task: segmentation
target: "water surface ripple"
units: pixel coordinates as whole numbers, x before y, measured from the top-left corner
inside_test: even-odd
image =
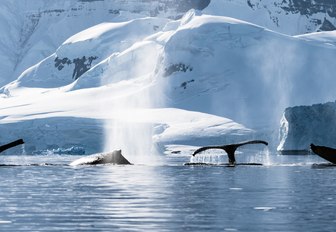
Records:
[[[38,161],[57,164],[49,166],[0,166],[0,231],[173,231],[334,231],[336,227],[335,205],[336,191],[336,167],[328,165],[311,165],[322,161],[318,157],[310,158],[306,156],[294,157],[289,156],[281,157],[281,163],[265,166],[240,166],[233,168],[218,166],[184,166],[185,157],[168,158],[167,165],[151,165],[115,166],[111,165],[88,167],[71,167],[66,165],[73,157],[59,156],[48,158],[36,156],[32,157],[13,156],[3,161],[10,163],[17,161],[26,164]]]

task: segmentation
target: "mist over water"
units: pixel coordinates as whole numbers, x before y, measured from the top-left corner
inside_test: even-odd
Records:
[[[153,155],[157,154],[152,140],[153,134],[153,125],[145,123],[129,122],[121,120],[115,119],[117,120],[106,120],[106,132],[105,151],[107,152],[121,149],[124,156],[132,162],[139,163],[151,163],[152,157]]]
[[[132,162],[140,163],[144,163],[150,159],[150,157],[156,154],[155,148],[153,145],[153,132],[154,124],[148,122],[146,117],[141,112],[151,108],[152,103],[148,94],[149,88],[148,90],[144,90],[135,94],[135,96],[130,95],[117,100],[115,103],[110,106],[111,117],[105,120],[105,144],[104,151],[107,152],[121,149],[123,155]]]
[[[152,163],[156,161],[155,156],[158,152],[153,141],[153,136],[155,123],[151,122],[146,115],[147,110],[163,105],[162,90],[164,87],[164,83],[159,81],[155,73],[155,70],[160,60],[160,55],[162,51],[161,47],[154,43],[146,43],[134,46],[138,48],[134,51],[130,52],[129,56],[124,55],[123,61],[131,61],[132,65],[126,70],[120,73],[114,73],[112,68],[105,76],[104,82],[108,81],[113,85],[122,85],[124,92],[121,97],[108,101],[109,96],[106,97],[109,106],[102,106],[103,108],[108,107],[109,111],[103,110],[110,113],[106,116],[105,124],[105,142],[104,151],[106,152],[121,149],[123,155],[133,163]]]
[[[236,163],[239,164],[245,163],[256,164],[261,164],[267,166],[274,165],[278,163],[273,159],[272,159],[270,150],[266,147],[259,150],[255,149],[238,149],[235,153]],[[226,152],[222,150],[214,149],[209,150],[205,151],[198,154],[190,157],[190,163],[201,163],[215,165],[219,165],[228,164],[228,157]]]
[[[281,119],[286,108],[290,107],[323,103],[334,100],[336,96],[334,91],[331,87],[335,81],[332,74],[335,70],[335,66],[331,64],[332,59],[333,50],[322,46],[306,43],[302,40],[295,38],[290,38],[284,35],[270,35],[266,30],[260,40],[251,44],[246,50],[246,55],[242,56],[244,71],[241,75],[245,78],[240,81],[241,88],[237,88],[237,95],[240,95],[242,100],[233,103],[236,111],[232,115],[232,119],[248,127],[264,133],[272,149],[275,149],[279,143],[279,131]]]
[[[218,30],[218,40],[211,40],[206,33],[210,25],[201,25],[206,29],[201,29],[179,32],[159,45],[152,41],[144,44],[139,44],[129,49],[122,54],[113,56],[110,61],[111,65],[110,69],[103,78],[102,85],[118,85],[126,82],[125,93],[103,106],[109,108],[105,129],[105,151],[110,151],[114,149],[122,149],[125,156],[143,156],[154,153],[153,136],[155,124],[137,115],[134,110],[150,109],[159,106],[158,102],[163,102],[162,89],[170,89],[168,106],[193,111],[204,112],[228,118],[243,125],[248,128],[256,130],[258,138],[267,140],[270,144],[271,149],[275,149],[279,144],[279,134],[280,120],[286,108],[297,105],[315,103],[329,99],[333,95],[330,87],[325,91],[320,91],[330,79],[331,64],[317,59],[321,55],[328,56],[334,53],[329,49],[305,43],[300,39],[274,33],[262,28],[248,28],[224,24],[224,28],[214,27],[214,31]],[[168,64],[191,66],[193,70],[172,72],[168,78],[170,83],[166,86],[158,81],[160,73],[155,72],[161,60],[166,60]],[[321,82],[314,73],[324,69],[320,67],[330,70],[322,73]],[[307,93],[314,93],[316,87],[320,90],[309,99]]]

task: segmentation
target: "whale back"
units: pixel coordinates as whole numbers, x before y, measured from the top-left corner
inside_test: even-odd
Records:
[[[111,164],[126,165],[130,165],[131,163],[121,154],[121,150],[114,150],[116,151],[106,153],[96,154],[84,157],[74,161],[70,164],[71,166],[82,165],[88,165],[107,164]]]

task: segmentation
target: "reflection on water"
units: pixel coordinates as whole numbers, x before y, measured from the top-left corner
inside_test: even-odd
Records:
[[[233,168],[218,166],[184,166],[183,163],[189,162],[190,157],[182,156],[168,156],[165,165],[151,166],[144,165],[122,166],[107,165],[103,166],[72,167],[65,165],[77,157],[69,156],[10,156],[2,157],[2,163],[18,163],[22,164],[43,163],[59,164],[52,166],[30,166],[0,167],[1,180],[0,185],[0,230],[5,231],[161,231],[320,231],[334,231],[336,224],[335,208],[336,184],[336,167],[329,166],[325,168],[319,164],[318,168],[312,164],[325,162],[316,156],[282,156],[270,155],[271,164],[264,166],[240,166]],[[250,161],[251,157],[243,154],[237,154],[238,162]]]

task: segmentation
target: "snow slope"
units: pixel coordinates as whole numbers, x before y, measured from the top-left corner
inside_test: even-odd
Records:
[[[227,16],[251,22],[278,32],[294,35],[310,32],[331,30],[335,30],[336,4],[331,0],[297,0],[293,1],[271,0],[191,0],[113,0],[62,0],[58,1],[50,0],[22,0],[18,1],[8,0],[1,0],[0,5],[0,31],[4,32],[0,35],[0,86],[14,80],[26,69],[52,54],[67,38],[89,27],[106,22],[120,22],[143,17],[162,17],[174,19],[179,18],[191,8],[204,9],[206,14]]]
[[[307,34],[299,35],[294,37],[298,38],[315,43],[320,43],[321,45],[335,47],[336,45],[336,31],[331,31],[327,32],[318,32]]]
[[[89,29],[83,31],[69,38],[57,49],[55,53],[28,69],[19,76],[18,80],[11,84],[18,87],[22,86],[29,87],[44,87],[48,88],[64,86],[71,83],[92,67],[104,60],[112,54],[116,55],[128,48],[136,42],[162,29],[168,21],[167,19],[153,18],[143,18],[126,22],[114,23],[105,23],[97,25]]]
[[[272,30],[286,34],[295,35],[320,31],[331,31],[336,29],[336,3],[332,0],[272,0],[212,0],[210,4],[204,11],[207,14],[226,16],[232,17],[254,23]]]
[[[134,130],[134,124],[144,124],[152,130],[147,138],[150,144],[155,143],[160,151],[168,143],[196,145],[205,144],[211,141],[215,143],[232,142],[236,139],[241,140],[247,138],[255,132],[228,119],[198,112],[186,111],[182,109],[166,108],[166,96],[161,96],[165,91],[166,78],[162,78],[158,70],[164,54],[164,37],[168,37],[176,28],[180,22],[163,20],[158,18],[146,18],[123,23],[101,24],[80,33],[66,40],[52,57],[45,59],[22,74],[20,78],[3,88],[1,127],[3,131],[9,131],[17,126],[21,129],[9,132],[10,138],[23,136],[29,145],[27,152],[73,145],[86,147],[87,151],[91,152],[103,150],[102,143],[108,133],[104,129],[117,121],[132,123],[132,130],[126,137],[134,134],[138,137],[139,131]],[[72,77],[73,70],[77,67],[69,65],[60,70],[54,65],[55,57],[61,54],[69,59],[85,56],[97,56],[97,62],[92,64],[91,68],[75,81]],[[95,125],[96,130],[88,129],[88,135],[84,133],[87,124],[90,129]],[[122,41],[125,50],[115,41]],[[142,143],[138,146],[143,146],[143,139],[134,138]],[[93,133],[96,139],[89,140]],[[126,131],[125,125],[120,133]],[[136,35],[135,40],[129,33]],[[150,99],[155,96],[154,100]]]
[[[9,0],[0,0],[0,30],[2,33],[0,37],[0,87],[17,78],[23,71],[54,53],[57,48],[69,37],[83,30],[100,23],[109,22],[119,22],[144,17],[154,16],[172,18],[176,18],[180,17],[187,11],[192,8],[202,9],[210,2],[202,0],[196,0],[192,1],[184,0],[130,0],[126,1],[122,0],[63,0],[59,1],[49,0],[21,0],[17,1]]]
[[[10,131],[10,138],[23,137],[30,143],[29,151],[73,145],[81,145],[91,152],[121,148],[128,154],[145,153],[155,149],[161,152],[168,145],[174,144],[198,146],[208,144],[218,144],[257,138],[268,140],[273,148],[278,145],[278,127],[283,111],[290,106],[319,103],[334,100],[336,95],[333,87],[335,68],[332,61],[336,51],[333,46],[305,38],[282,35],[253,24],[227,17],[202,14],[198,11],[191,10],[180,20],[165,19],[152,17],[117,23],[103,23],[85,30],[69,38],[49,57],[28,69],[16,80],[1,89],[1,114],[0,126],[3,131]]]
[[[176,32],[170,37],[165,46],[165,53],[163,63],[163,75],[167,77],[170,89],[171,103],[174,107],[206,112],[217,115],[228,117],[254,129],[277,125],[284,109],[289,106],[318,103],[333,100],[335,96],[333,85],[335,68],[332,61],[336,51],[334,47],[322,45],[318,43],[308,42],[299,38],[278,34],[260,27],[229,18],[203,15],[201,16],[190,16],[189,21],[178,28]],[[170,69],[175,69],[179,67],[178,71],[171,73]]]

